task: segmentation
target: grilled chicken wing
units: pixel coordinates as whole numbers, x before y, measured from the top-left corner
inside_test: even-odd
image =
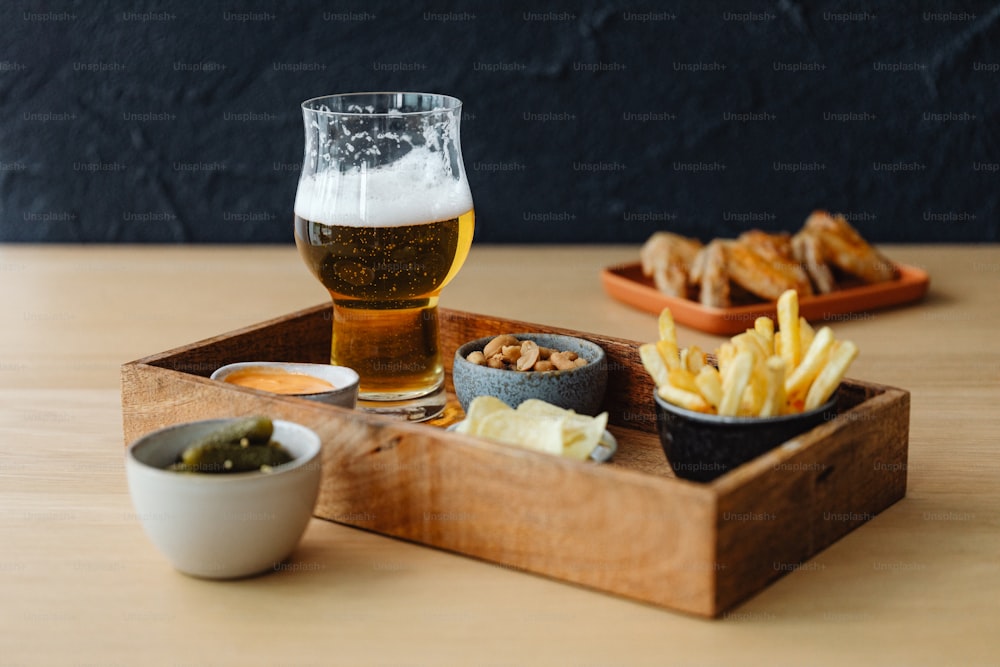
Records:
[[[698,240],[667,232],[656,232],[649,238],[640,251],[640,258],[644,275],[652,276],[657,289],[671,296],[686,297],[689,271],[702,244]]]
[[[755,299],[776,300],[785,290],[794,289],[801,296],[832,292],[838,288],[833,269],[856,276],[867,283],[885,282],[896,277],[897,271],[894,265],[864,240],[842,215],[832,216],[824,211],[814,211],[796,235],[749,230],[735,239],[715,239],[703,246],[700,241],[668,232],[655,232],[640,250],[643,274],[652,277],[657,288],[663,293],[677,297],[687,297],[690,287],[697,287],[699,300],[704,306],[729,307],[735,299],[741,302]]]
[[[824,294],[832,292],[837,287],[832,273],[823,256],[822,242],[818,235],[807,231],[801,231],[792,238],[792,246],[795,258],[806,270],[817,292]]]
[[[795,289],[800,296],[812,295],[813,291],[808,274],[796,260],[792,251],[791,236],[785,233],[771,234],[758,230],[751,230],[740,235],[730,255],[731,261],[735,264],[729,268],[733,279],[747,290],[764,298],[775,300],[787,289]]]
[[[895,266],[887,259],[864,240],[842,215],[831,216],[827,211],[814,211],[806,221],[803,231],[817,235],[823,251],[824,259],[843,271],[858,277],[866,283],[886,282],[895,278],[897,274]]]
[[[700,303],[706,306],[721,308],[730,306],[730,277],[728,269],[728,254],[726,250],[727,241],[717,239],[712,241],[700,251],[699,257],[696,261],[700,269],[699,281],[700,285],[699,299]]]

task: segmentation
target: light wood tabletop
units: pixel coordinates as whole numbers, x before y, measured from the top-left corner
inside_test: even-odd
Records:
[[[861,351],[850,376],[912,391],[907,497],[718,620],[703,620],[314,518],[288,566],[265,576],[225,583],[194,579],[175,572],[146,538],[131,505],[125,481],[119,372],[123,363],[324,302],[328,295],[303,266],[294,246],[4,246],[0,248],[0,506],[0,665],[238,664],[242,665],[714,665],[757,664],[1000,665],[1000,457],[996,452],[1000,423],[1000,246],[884,246],[887,256],[929,271],[931,288],[924,302],[832,321],[837,337],[856,341]],[[657,319],[606,297],[598,278],[602,267],[637,260],[636,246],[476,246],[456,280],[443,292],[442,306],[636,340],[654,339]],[[680,327],[680,342],[713,350],[723,339]]]

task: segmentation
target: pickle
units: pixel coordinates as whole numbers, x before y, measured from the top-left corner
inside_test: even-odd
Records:
[[[200,441],[193,443],[190,447],[196,447],[200,445],[215,444],[237,443],[245,438],[252,444],[266,444],[270,439],[273,433],[273,423],[271,419],[265,416],[252,416],[231,421],[226,423],[204,436]]]
[[[273,422],[265,416],[255,416],[229,422],[207,434],[184,450],[177,461],[167,468],[172,471],[181,472],[218,473],[255,471],[289,462],[293,457],[278,443],[270,440],[273,433]]]
[[[216,443],[200,446],[194,451],[187,451],[182,462],[185,468],[195,472],[212,473],[242,472],[259,470],[264,466],[273,467],[291,461],[292,457],[280,444],[273,442],[268,444],[244,446],[238,443]]]
[[[187,447],[181,457],[182,461],[189,464],[196,462],[198,451],[202,448],[228,444],[237,444],[245,439],[248,444],[266,444],[270,439],[273,432],[273,422],[267,417],[258,416],[245,418],[228,422],[208,433]]]

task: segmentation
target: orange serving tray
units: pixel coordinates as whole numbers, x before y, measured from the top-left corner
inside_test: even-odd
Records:
[[[639,262],[608,267],[602,271],[601,278],[605,291],[613,298],[650,313],[659,314],[665,307],[669,307],[676,322],[712,334],[729,335],[741,332],[752,326],[755,319],[761,316],[776,318],[776,302],[762,302],[724,308],[707,307],[691,299],[670,296],[659,291],[650,278],[643,275]],[[899,278],[889,282],[848,287],[828,294],[800,297],[799,302],[800,315],[811,321],[843,319],[846,314],[859,313],[920,300],[928,292],[929,276],[926,271],[909,265],[897,264]]]

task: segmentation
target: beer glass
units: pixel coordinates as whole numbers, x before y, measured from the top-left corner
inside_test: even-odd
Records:
[[[443,367],[439,348],[437,306],[441,289],[453,279],[467,257],[473,237],[474,212],[460,147],[461,100],[444,95],[400,92],[340,94],[311,99],[302,103],[305,132],[305,152],[295,200],[295,240],[304,262],[330,293],[333,303],[331,363],[351,367],[360,374],[359,408],[417,421],[438,415],[444,408]]]

